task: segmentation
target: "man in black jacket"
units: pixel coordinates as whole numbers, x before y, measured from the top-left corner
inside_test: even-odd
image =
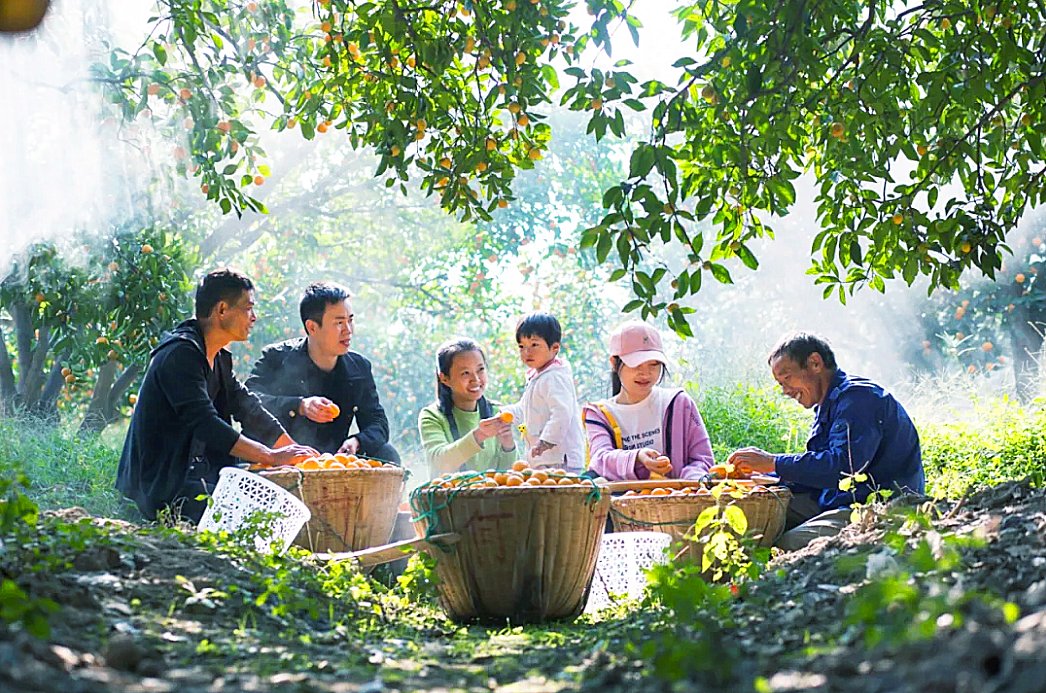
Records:
[[[283,428],[233,375],[231,353],[223,347],[234,341],[245,341],[255,321],[253,285],[248,277],[226,269],[208,273],[199,283],[195,298],[195,319],[186,320],[165,336],[154,349],[130,423],[118,469],[116,488],[136,503],[145,517],[154,520],[159,509],[168,508],[183,518],[198,523],[207,504],[196,497],[208,493],[216,486],[220,469],[243,460],[272,466],[289,463],[297,456],[316,453],[309,447],[294,444]],[[232,417],[254,432],[254,439],[243,436],[231,424]]]
[[[294,439],[326,453],[344,452],[394,462],[399,462],[399,454],[389,443],[389,423],[379,400],[369,360],[350,349],[354,328],[354,318],[348,290],[341,286],[329,283],[315,283],[308,286],[300,303],[300,315],[307,336],[267,346],[255,364],[251,375],[246,382],[247,387],[258,394],[266,408],[273,413]],[[348,435],[353,421],[357,423],[358,433]]]

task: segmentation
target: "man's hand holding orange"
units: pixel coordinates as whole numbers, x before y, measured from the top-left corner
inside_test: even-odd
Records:
[[[317,423],[328,423],[334,420],[340,413],[340,409],[337,404],[325,397],[307,397],[302,399],[299,409],[300,414]]]

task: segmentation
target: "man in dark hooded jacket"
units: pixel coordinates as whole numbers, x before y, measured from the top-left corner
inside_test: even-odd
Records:
[[[196,318],[184,321],[165,337],[153,351],[133,413],[118,468],[116,487],[136,504],[147,519],[155,519],[157,511],[167,507],[185,519],[198,522],[207,504],[196,496],[212,492],[221,468],[239,463],[239,459],[272,466],[289,463],[299,455],[316,454],[311,448],[294,444],[281,425],[264,409],[257,397],[236,380],[232,371],[231,353],[223,347],[234,341],[245,341],[255,320],[253,284],[248,277],[229,270],[217,270],[206,275],[198,286],[195,299]],[[242,435],[230,424],[233,417],[254,432],[256,441]]]
[[[348,289],[335,284],[319,282],[307,286],[298,310],[307,336],[266,346],[245,385],[258,394],[262,402],[296,440],[326,453],[344,452],[394,462],[399,462],[399,455],[389,442],[389,423],[380,403],[369,360],[349,348],[354,332],[354,318]],[[359,431],[349,433],[354,421]]]

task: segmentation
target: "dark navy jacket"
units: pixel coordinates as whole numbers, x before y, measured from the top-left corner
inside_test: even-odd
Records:
[[[925,483],[918,433],[903,407],[881,387],[864,378],[852,377],[837,368],[824,401],[816,407],[806,454],[775,456],[777,474],[797,493],[808,493],[816,497],[822,510],[846,507],[855,502],[864,502],[873,489],[924,493]],[[867,473],[868,480],[845,492],[838,489],[841,478],[857,472]]]
[[[281,426],[263,407],[260,401],[234,377],[230,351],[219,350],[212,367],[207,361],[203,334],[196,319],[183,322],[165,336],[153,351],[129,426],[118,468],[116,486],[123,494],[135,502],[146,517],[152,519],[158,509],[172,502],[182,490],[198,458],[206,459],[209,464],[198,466],[216,475],[218,468],[239,462],[229,454],[240,434],[230,423],[234,416],[244,428],[251,427],[255,440],[271,446],[284,432]]]
[[[321,452],[335,453],[346,439],[352,422],[356,420],[361,453],[373,455],[389,441],[389,426],[387,417],[380,403],[370,363],[364,356],[352,351],[338,357],[334,370],[328,374],[319,369],[308,354],[307,338],[302,337],[266,346],[245,384],[252,392],[257,392],[263,404],[281,423],[295,442],[313,447]],[[334,421],[320,425],[297,413],[303,397],[325,395],[339,406],[340,414]],[[329,390],[324,392],[325,382]]]

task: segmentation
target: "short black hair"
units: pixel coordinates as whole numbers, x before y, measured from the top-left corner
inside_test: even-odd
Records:
[[[200,281],[195,292],[195,314],[197,319],[203,319],[209,317],[215,306],[222,300],[232,305],[246,292],[254,290],[254,285],[249,277],[228,267],[208,272]]]
[[[560,324],[556,318],[549,313],[535,312],[524,316],[517,322],[515,336],[517,342],[524,337],[541,337],[548,346],[561,342],[562,332]]]
[[[819,353],[826,368],[832,370],[837,368],[836,358],[827,340],[814,334],[803,332],[794,332],[783,337],[772,350],[768,358],[768,363],[772,365],[777,360],[782,357],[787,357],[796,362],[800,368],[805,368],[810,354]]]
[[[318,324],[322,325],[323,316],[328,305],[333,305],[351,298],[351,292],[344,286],[328,282],[314,282],[307,287],[300,302],[299,313],[304,327],[307,320],[312,320]]]

